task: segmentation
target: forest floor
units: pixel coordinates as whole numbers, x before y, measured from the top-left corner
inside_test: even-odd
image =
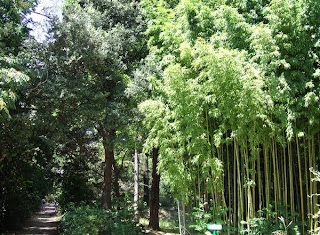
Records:
[[[21,231],[19,231],[12,233],[6,233],[9,234],[45,234],[54,235],[58,234],[58,226],[60,222],[60,218],[55,211],[55,209],[54,204],[45,204],[44,208],[38,212],[36,212],[34,216],[29,220]]]

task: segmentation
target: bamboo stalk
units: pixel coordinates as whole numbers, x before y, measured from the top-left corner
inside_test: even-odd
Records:
[[[304,223],[304,209],[303,196],[302,179],[301,162],[300,148],[299,139],[297,135],[296,138],[296,142],[297,152],[298,162],[299,180],[300,190],[300,194],[301,206],[300,204],[301,209],[302,227],[302,233],[305,234]]]
[[[228,179],[227,177],[228,187],[228,207],[231,208],[231,178],[230,165],[229,152],[229,148],[227,144],[226,145],[226,149],[227,165],[227,175]],[[228,221],[228,225],[230,225],[231,219],[231,214],[232,214],[230,210],[229,211],[228,215],[229,219],[226,221]]]
[[[291,215],[293,215],[295,210],[294,205],[294,193],[293,176],[293,172],[292,153],[291,142],[288,142],[288,151],[289,169],[289,176],[290,194],[290,205]]]
[[[274,138],[272,137],[271,143],[272,147],[271,150],[272,148],[272,154],[273,170],[273,175],[274,191],[275,208],[276,214],[278,210],[277,209],[277,205],[278,201],[277,196],[278,198],[277,189],[277,180],[276,165],[275,148]],[[277,219],[277,216],[276,217]]]
[[[315,151],[315,144],[314,135],[312,138],[312,165],[313,169],[317,170],[316,158]],[[317,213],[318,209],[318,198],[316,197],[312,197],[313,201],[313,214]],[[313,193],[317,194],[318,193],[317,188],[317,182],[313,182]],[[314,218],[314,232],[317,228],[318,224],[318,218]]]
[[[310,192],[310,199],[309,197],[310,203],[310,231],[312,234],[313,228],[313,220],[312,216],[314,213],[313,208],[313,200],[311,196],[312,194],[313,196],[313,189],[312,176],[313,175],[309,174]],[[312,151],[311,139],[309,138],[308,139],[309,158],[309,167],[311,168],[313,166]]]
[[[237,141],[235,141],[235,152],[237,164],[237,168],[238,184],[238,219],[238,226],[241,230],[243,228],[242,224],[239,222],[243,220],[243,197],[242,188],[241,175],[240,166],[239,151],[239,147],[237,143]]]
[[[266,208],[269,208],[270,202],[270,195],[269,188],[270,190],[269,181],[269,176],[268,161],[267,148],[264,143],[263,145],[264,157],[264,165],[265,181],[265,187],[266,203]],[[269,219],[269,215],[267,214],[266,218]]]
[[[274,141],[275,147],[274,145],[275,149],[276,167],[277,185],[277,191],[279,205],[281,202],[281,191],[280,176],[279,165],[278,152],[277,143],[278,142]]]
[[[252,194],[253,192],[252,196],[253,200],[252,198],[252,216],[253,218],[257,216],[255,216],[256,209],[255,204],[256,206],[256,192],[255,194],[256,190],[256,185],[254,185],[252,189]],[[256,182],[256,162],[257,154],[255,154],[255,156],[253,160],[253,161],[252,165],[253,163],[252,169],[253,169],[251,178]]]
[[[258,154],[257,162],[258,178],[258,188],[259,206],[259,210],[261,210],[263,205],[262,196],[262,189],[263,187],[261,175],[261,169],[260,154]]]
[[[306,138],[304,135],[303,139],[304,147],[304,166],[305,172],[306,188],[306,194],[307,196],[310,195],[309,189],[309,185],[308,181],[309,179],[308,170],[308,166],[307,149],[306,142]],[[306,203],[307,201],[307,216],[309,224],[310,224],[311,220],[310,222],[310,202],[307,197]]]
[[[237,161],[236,156],[236,148],[235,139],[233,144],[234,150],[234,155],[233,164],[234,162],[233,169],[233,173],[234,179],[233,185],[234,183],[233,190],[234,190],[233,193],[234,201],[233,208],[234,222],[234,226],[237,227],[238,223],[238,217],[236,216],[238,213],[237,200],[239,200],[237,196],[237,185],[236,168],[237,170],[236,165]]]
[[[283,163],[284,169],[283,167],[284,183],[284,203],[286,207],[286,218],[288,218],[288,215],[287,211],[288,212],[287,208],[288,204],[288,193],[287,176],[287,166],[286,153],[286,149],[287,148],[283,147]]]

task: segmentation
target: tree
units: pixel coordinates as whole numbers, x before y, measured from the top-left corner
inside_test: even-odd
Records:
[[[66,118],[74,125],[79,125],[88,128],[95,128],[100,136],[104,147],[105,162],[103,196],[103,204],[105,208],[112,208],[111,199],[112,177],[114,169],[114,149],[116,140],[117,130],[128,122],[127,118],[129,101],[124,93],[130,72],[136,63],[143,54],[139,54],[144,44],[139,40],[142,38],[143,22],[140,15],[137,2],[133,1],[67,1],[63,10],[64,19],[53,31],[55,40],[51,45],[52,50],[55,60],[50,63],[50,75],[54,81],[55,93],[52,97],[60,97],[59,102],[55,102],[57,119],[68,116],[72,116],[72,120],[68,117]]]
[[[37,127],[38,120],[37,113],[32,103],[32,87],[37,81],[34,75],[33,64],[34,60],[30,59],[33,53],[28,50],[28,46],[32,39],[26,40],[29,36],[29,29],[27,26],[28,21],[25,16],[31,12],[37,1],[1,1],[0,13],[1,11],[0,24],[0,45],[1,49],[0,58],[0,173],[1,179],[0,186],[0,199],[1,209],[0,230],[21,226],[34,210],[38,207],[40,199],[43,196],[50,190],[51,180],[46,180],[47,177],[52,176],[47,164],[51,161],[53,153],[51,142],[44,137],[42,131]]]
[[[152,154],[152,181],[151,192],[150,211],[150,216],[149,225],[152,229],[157,230],[159,229],[159,195],[160,179],[160,175],[157,171],[158,160],[159,150],[156,148],[154,148]]]

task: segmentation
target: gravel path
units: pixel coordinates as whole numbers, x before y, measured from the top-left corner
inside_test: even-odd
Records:
[[[57,235],[58,233],[57,227],[60,221],[60,217],[56,214],[54,204],[45,204],[44,208],[40,211],[35,213],[35,215],[29,220],[24,228],[20,231],[10,234],[42,234]]]

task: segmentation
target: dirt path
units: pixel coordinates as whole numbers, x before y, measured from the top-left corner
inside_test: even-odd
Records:
[[[159,235],[180,235],[177,233],[168,233],[161,231],[156,231],[148,229],[144,231],[146,234]]]
[[[45,204],[45,207],[40,211],[36,213],[35,212],[35,216],[31,218],[27,224],[22,230],[15,233],[10,233],[13,234],[47,234],[54,235],[58,234],[57,227],[60,221],[60,217],[56,214],[54,205],[52,204]]]

